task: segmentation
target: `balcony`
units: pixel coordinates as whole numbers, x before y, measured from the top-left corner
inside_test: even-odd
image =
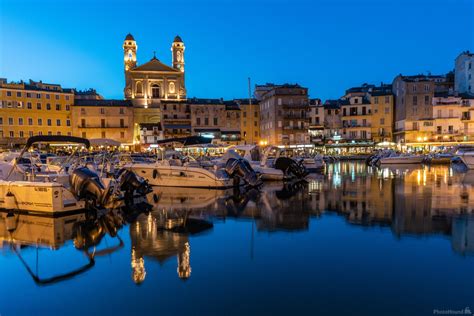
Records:
[[[462,112],[461,120],[471,120],[471,117],[470,112],[464,112],[463,114]]]

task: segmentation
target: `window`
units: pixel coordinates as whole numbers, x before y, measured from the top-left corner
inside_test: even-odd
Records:
[[[389,96],[385,96],[385,103],[389,103],[390,101],[390,97]]]
[[[43,133],[44,132],[40,131],[39,130],[38,135],[42,136],[40,135],[43,135]]]
[[[374,97],[374,104],[378,104],[378,97]]]
[[[101,133],[101,138],[106,138],[106,133],[107,132],[103,131]]]
[[[38,93],[36,94],[36,98],[41,99],[41,95],[42,94]]]
[[[32,103],[31,102],[27,102],[27,109],[32,109]]]
[[[417,105],[417,96],[413,96],[413,105]]]
[[[123,128],[125,127],[124,120],[125,119],[120,119],[120,127]]]
[[[18,121],[18,123],[19,125],[23,125],[23,118],[19,118]]]
[[[414,130],[418,130],[418,122],[413,122],[412,125],[412,129]]]
[[[7,96],[11,96],[11,94],[12,96],[11,91],[7,91],[6,94]]]
[[[57,119],[56,124],[57,122],[57,126],[61,126],[61,120],[59,119]]]
[[[24,136],[24,131],[20,131],[19,133],[19,137],[23,138]]]
[[[437,112],[437,117],[440,118],[442,117],[442,110],[438,109]]]
[[[3,117],[0,117],[0,125],[3,125]]]
[[[58,130],[57,135],[60,136],[61,134],[60,130],[59,132]]]
[[[384,118],[380,118],[380,125],[384,125],[385,123],[385,119]]]
[[[66,121],[66,125],[69,126],[71,126],[71,122],[68,118]]]
[[[282,104],[282,99],[280,98],[279,97],[277,102],[279,103],[277,104],[281,106]]]
[[[50,131],[48,131],[48,136],[52,136],[52,132]]]
[[[48,103],[46,105],[46,110],[51,110],[51,105],[52,104]]]
[[[61,105],[60,104],[56,104],[56,110],[59,111],[61,110]]]
[[[66,111],[70,111],[70,106],[68,103],[65,107]]]
[[[105,120],[106,119],[101,119],[101,128],[105,128],[106,125]]]
[[[143,94],[143,87],[141,82],[137,82],[136,85],[136,93],[140,95]]]
[[[120,132],[120,138],[123,139],[125,138],[125,133],[124,132]]]
[[[209,125],[209,118],[206,117],[204,120],[205,124],[204,122],[204,125]]]
[[[453,109],[449,109],[449,118],[453,118],[454,117],[453,114]]]
[[[385,107],[385,114],[389,114],[390,112],[390,107]]]
[[[69,96],[67,94],[65,97],[66,100],[69,100]]]
[[[21,92],[17,92],[17,97],[21,97],[22,95],[22,93]]]
[[[47,125],[50,126],[52,125],[52,120],[51,119],[47,119]]]
[[[105,114],[105,109],[104,108],[100,108],[100,114]]]
[[[55,99],[58,100],[60,99],[60,96],[59,95],[55,95]]]
[[[41,110],[42,106],[41,107],[41,103],[37,103],[36,108],[37,106],[37,110]]]
[[[425,105],[429,105],[429,97],[430,96],[426,95],[424,97],[424,103]]]
[[[412,87],[412,91],[414,92],[418,91],[417,90],[415,83]]]
[[[119,113],[121,114],[125,114],[124,108],[120,108]]]
[[[29,131],[28,133],[30,138],[31,137],[33,136],[33,131]]]
[[[13,118],[8,118],[9,125],[13,125]]]
[[[429,84],[425,84],[424,87],[424,91],[429,91],[430,89]]]
[[[46,94],[46,99],[50,99],[50,94]]]
[[[28,118],[28,125],[33,125],[33,119],[32,118]]]
[[[42,126],[42,120],[40,117],[38,120],[38,125],[41,126]]]
[[[214,125],[217,126],[218,124],[218,118],[216,117],[214,117],[213,121],[214,119]]]
[[[246,113],[247,114],[245,110],[243,113],[243,117],[246,118],[247,117]]]
[[[160,98],[160,89],[159,85],[154,84],[153,86],[152,84],[152,98]]]
[[[196,119],[196,125],[198,125],[198,127],[201,123],[201,119],[199,117],[197,118]]]
[[[15,132],[11,131],[10,130],[9,135],[12,139],[14,137],[14,133]]]
[[[86,127],[86,120],[85,119],[81,119],[81,127],[84,128]]]

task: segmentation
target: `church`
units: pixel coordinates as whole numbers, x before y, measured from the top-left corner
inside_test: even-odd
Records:
[[[139,65],[137,59],[137,43],[132,34],[128,34],[123,43],[125,83],[124,93],[125,99],[131,100],[134,110],[134,142],[145,144],[152,144],[161,138],[189,136],[191,132],[191,125],[189,111],[189,107],[186,103],[185,70],[184,54],[185,46],[180,36],[176,36],[171,45],[171,67],[165,64],[157,58],[156,54],[146,63]]]

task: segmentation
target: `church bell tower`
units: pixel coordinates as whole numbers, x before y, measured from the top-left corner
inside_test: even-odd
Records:
[[[177,35],[174,40],[171,47],[172,55],[172,67],[183,72],[184,72],[184,52],[185,48],[184,43],[181,38]]]
[[[136,67],[137,65],[136,52],[137,54],[137,46],[133,36],[129,33],[126,37],[124,41],[123,47],[124,53],[124,63],[125,71],[127,71]]]

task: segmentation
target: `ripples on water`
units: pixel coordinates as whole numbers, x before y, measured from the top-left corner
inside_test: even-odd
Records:
[[[448,167],[428,167],[371,168],[359,163],[329,164],[324,175],[314,175],[308,183],[268,183],[260,191],[157,188],[148,196],[149,207],[142,203],[129,210],[113,210],[93,219],[81,214],[55,219],[22,215],[16,217],[16,230],[8,233],[5,213],[0,217],[0,236],[2,240],[0,315],[67,313],[72,314],[98,313],[113,314],[155,313],[170,314],[202,313],[207,314],[313,314],[317,312],[325,314],[433,314],[433,310],[474,308],[474,172],[457,172]]]

